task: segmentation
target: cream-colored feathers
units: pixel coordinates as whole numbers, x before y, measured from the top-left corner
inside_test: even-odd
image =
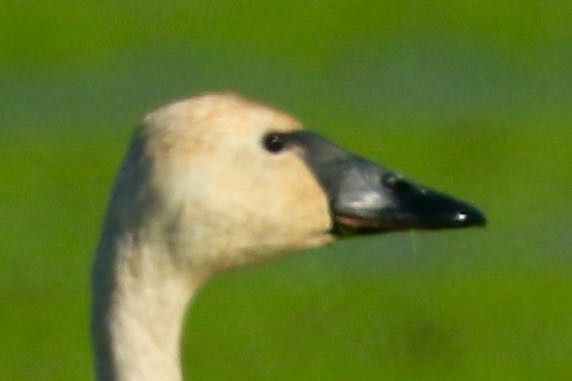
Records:
[[[288,115],[232,95],[208,95],[178,102],[150,114],[145,119],[136,141],[149,165],[146,183],[151,187],[160,209],[155,211],[168,220],[172,249],[183,260],[194,266],[217,269],[255,260],[259,255],[270,256],[279,251],[320,244],[327,240],[331,222],[326,196],[311,172],[295,152],[271,154],[262,147],[262,138],[271,131],[282,132],[300,129],[300,123]]]
[[[128,381],[172,381],[181,379],[178,354],[182,322],[188,301],[197,287],[214,272],[230,267],[272,258],[299,248],[321,245],[330,241],[331,220],[327,197],[313,175],[296,152],[271,153],[264,149],[262,142],[266,133],[293,131],[301,128],[300,123],[290,116],[231,94],[212,94],[176,102],[149,114],[134,135],[131,146],[117,179],[96,258],[94,273],[93,331],[99,380]]]

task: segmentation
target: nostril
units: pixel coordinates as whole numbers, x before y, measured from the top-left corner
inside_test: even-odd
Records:
[[[405,188],[409,188],[410,183],[407,182],[404,177],[400,174],[391,173],[393,174],[389,174],[384,177],[383,182],[385,186],[391,189],[398,190],[404,190]]]
[[[397,186],[402,181],[402,177],[400,175],[396,174],[389,174],[384,177],[384,185],[390,188],[393,188]]]

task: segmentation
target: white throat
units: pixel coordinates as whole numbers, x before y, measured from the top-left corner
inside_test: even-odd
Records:
[[[145,251],[155,249],[115,243],[115,251],[102,242],[97,256],[93,277],[92,331],[94,339],[97,381],[182,381],[182,374],[180,360],[180,345],[185,314],[190,300],[200,282],[187,274],[177,273],[150,261],[146,262]],[[136,257],[138,261],[130,261]]]

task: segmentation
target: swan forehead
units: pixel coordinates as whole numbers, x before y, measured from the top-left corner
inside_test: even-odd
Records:
[[[227,142],[237,142],[259,136],[268,130],[284,132],[301,129],[301,124],[292,116],[267,106],[253,102],[233,94],[209,94],[176,102],[152,112],[144,119],[143,126],[150,144],[156,143],[167,149],[179,148],[189,151],[202,148],[211,149]]]

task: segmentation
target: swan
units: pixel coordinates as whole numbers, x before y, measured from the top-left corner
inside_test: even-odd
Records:
[[[380,233],[411,229],[442,229],[485,225],[485,217],[475,206],[410,181],[399,173],[344,150],[317,134],[303,129],[300,122],[285,113],[232,94],[217,92],[175,102],[150,113],[136,130],[114,185],[96,254],[92,274],[92,329],[96,375],[98,381],[181,381],[182,377],[179,352],[184,318],[189,303],[199,287],[215,274],[226,269],[270,260],[304,248],[322,246],[342,236],[369,233]]]

